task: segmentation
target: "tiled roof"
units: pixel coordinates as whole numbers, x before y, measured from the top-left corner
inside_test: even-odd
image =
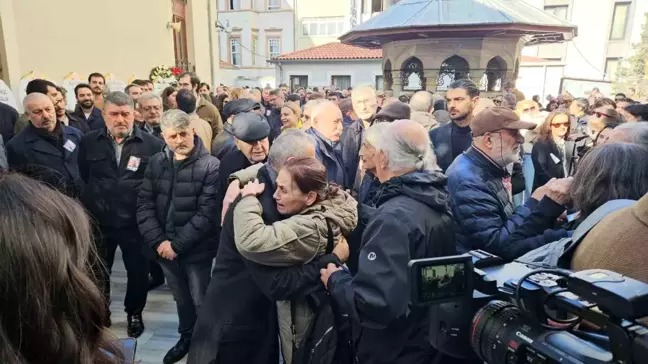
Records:
[[[335,43],[330,43],[281,55],[277,57],[273,58],[273,60],[285,61],[296,60],[338,60],[361,59],[382,59],[382,49],[371,49],[345,44],[334,42]]]

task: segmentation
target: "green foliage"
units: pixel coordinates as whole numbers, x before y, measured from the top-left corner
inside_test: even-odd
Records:
[[[640,98],[648,95],[648,13],[646,13],[639,43],[633,45],[633,54],[629,57],[620,62],[617,72],[617,79],[614,86],[617,91],[623,92],[627,93],[629,97]]]

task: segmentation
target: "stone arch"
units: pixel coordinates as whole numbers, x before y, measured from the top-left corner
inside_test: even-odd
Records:
[[[453,81],[464,78],[469,78],[470,68],[468,61],[462,57],[457,55],[453,55],[442,62],[437,80],[437,91],[444,91],[448,89],[448,87]]]
[[[503,83],[504,83],[506,78],[506,74],[508,67],[507,62],[503,58],[499,56],[495,56],[488,61],[485,72],[480,85],[480,90],[487,91],[501,91]]]
[[[401,72],[402,87],[403,91],[417,91],[425,89],[425,82],[423,62],[419,58],[412,56],[404,61],[401,67]]]
[[[387,59],[383,67],[383,74],[384,90],[391,90],[393,84],[392,67],[391,60]]]

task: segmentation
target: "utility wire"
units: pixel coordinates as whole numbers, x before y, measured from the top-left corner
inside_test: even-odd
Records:
[[[266,55],[260,54],[248,48],[244,45],[243,45],[239,39],[241,37],[238,37],[234,35],[229,31],[227,29],[220,21],[221,20],[217,20],[217,24],[218,23],[220,27],[218,28],[220,29],[228,35],[231,37],[228,39],[232,39],[237,43],[244,49],[255,55],[259,56],[268,60],[271,58]]]

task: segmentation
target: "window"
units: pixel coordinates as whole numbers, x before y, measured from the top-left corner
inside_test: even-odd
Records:
[[[381,12],[382,12],[383,8],[382,5],[382,0],[371,0],[371,7],[372,13]]]
[[[610,36],[610,40],[615,40],[624,39],[625,37],[628,14],[630,6],[630,2],[621,2],[619,3],[615,3],[611,29]]]
[[[559,18],[563,20],[568,20],[568,5],[560,5],[558,6],[545,6],[544,9],[546,12],[550,13]]]
[[[615,81],[617,77],[616,76],[619,64],[619,59],[617,58],[607,58],[606,60],[605,69],[606,79],[613,81]]]
[[[342,34],[346,30],[344,17],[324,17],[320,18],[304,18],[302,21],[302,36],[306,37],[325,36],[337,36]]]
[[[290,89],[294,91],[300,88],[307,88],[308,86],[308,76],[302,75],[291,75],[290,78]]]
[[[268,7],[267,5],[268,10],[276,10],[281,8],[281,0],[268,0]]]
[[[271,58],[278,57],[281,53],[281,40],[278,38],[268,38],[268,56]]]
[[[229,4],[229,10],[240,10],[240,0],[227,0]]]
[[[258,54],[258,37],[256,36],[252,36],[251,49],[251,60],[252,60],[251,64],[254,65],[256,64],[256,54]]]
[[[331,84],[335,86],[336,88],[341,89],[347,89],[352,86],[351,85],[351,76],[345,75],[335,75],[331,77]]]
[[[384,82],[384,76],[380,75],[376,75],[375,78],[375,86],[376,90],[381,91],[383,90]]]
[[[231,37],[229,41],[230,41],[230,62],[232,65],[239,66],[242,64],[240,37]]]

